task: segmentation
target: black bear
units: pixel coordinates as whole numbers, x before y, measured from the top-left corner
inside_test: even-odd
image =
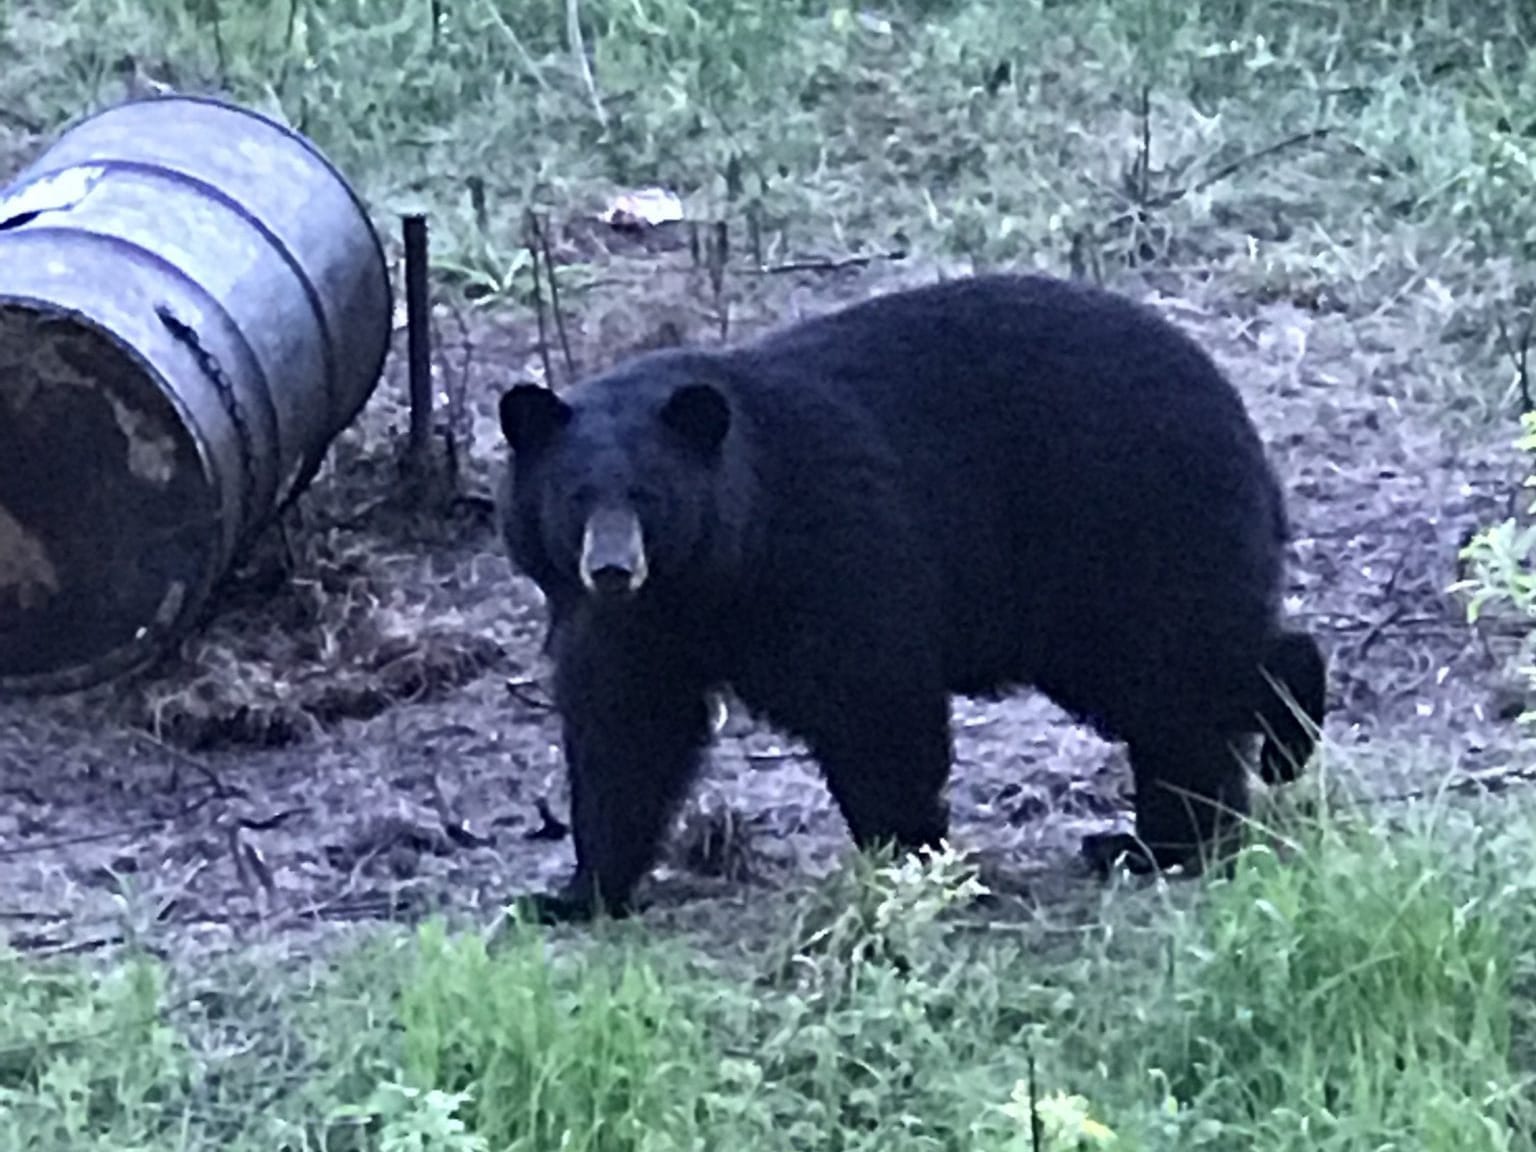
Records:
[[[748,709],[807,742],[858,845],[933,846],[948,833],[949,694],[992,695],[1030,685],[1109,738],[1125,741],[1134,770],[1136,834],[1088,837],[1083,851],[1101,867],[1120,854],[1141,871],[1227,851],[1248,797],[1241,739],[1262,733],[1261,775],[1287,781],[1308,758],[1324,711],[1326,662],[1314,640],[1280,623],[1287,518],[1281,490],[1239,396],[1199,345],[1148,308],[1101,289],[1039,276],[983,275],[890,294],[781,329],[742,347],[653,351],[583,383],[567,397],[525,384],[504,393],[498,414],[511,454],[501,508],[511,561],[544,591],[570,787],[577,870],[567,886],[534,901],[549,919],[626,912],[711,735],[710,692],[727,685]]]

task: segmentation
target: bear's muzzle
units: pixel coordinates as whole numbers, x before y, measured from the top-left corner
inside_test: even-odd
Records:
[[[637,594],[647,578],[648,568],[641,525],[633,509],[606,507],[595,510],[587,521],[583,534],[579,566],[579,574],[583,584],[591,594],[602,599],[621,599]]]

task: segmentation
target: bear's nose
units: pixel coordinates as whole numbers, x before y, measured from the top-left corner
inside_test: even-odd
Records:
[[[589,574],[592,592],[603,598],[624,598],[637,589],[638,583],[632,570],[624,566],[616,564],[610,564],[592,570]]]

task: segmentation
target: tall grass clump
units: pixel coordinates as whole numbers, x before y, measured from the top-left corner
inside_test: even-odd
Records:
[[[1536,1119],[1531,1106],[1532,959],[1536,941],[1536,840],[1528,821],[1482,810],[1427,804],[1397,821],[1368,820],[1359,814],[1331,814],[1286,851],[1252,848],[1231,878],[1214,882],[1195,910],[1176,915],[1166,945],[1166,970],[1155,984],[1128,1041],[1165,1092],[1165,1132],[1182,1148],[1243,1147],[1279,1151],[1400,1147],[1503,1150],[1526,1146]]]
[[[708,1089],[710,1067],[697,1021],[677,1000],[657,965],[621,951],[555,953],[529,930],[515,928],[494,952],[477,936],[450,938],[436,925],[423,928],[411,972],[398,991],[400,1081],[375,1094],[371,1105],[382,1123],[396,1112],[451,1104],[458,1122],[493,1149],[515,1152],[558,1148],[578,1152],[690,1147],[699,1124],[694,1111]]]

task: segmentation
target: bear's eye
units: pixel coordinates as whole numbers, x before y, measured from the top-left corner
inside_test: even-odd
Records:
[[[644,510],[654,508],[657,503],[657,498],[654,492],[640,487],[630,487],[627,491],[626,496],[631,505],[638,510]]]

